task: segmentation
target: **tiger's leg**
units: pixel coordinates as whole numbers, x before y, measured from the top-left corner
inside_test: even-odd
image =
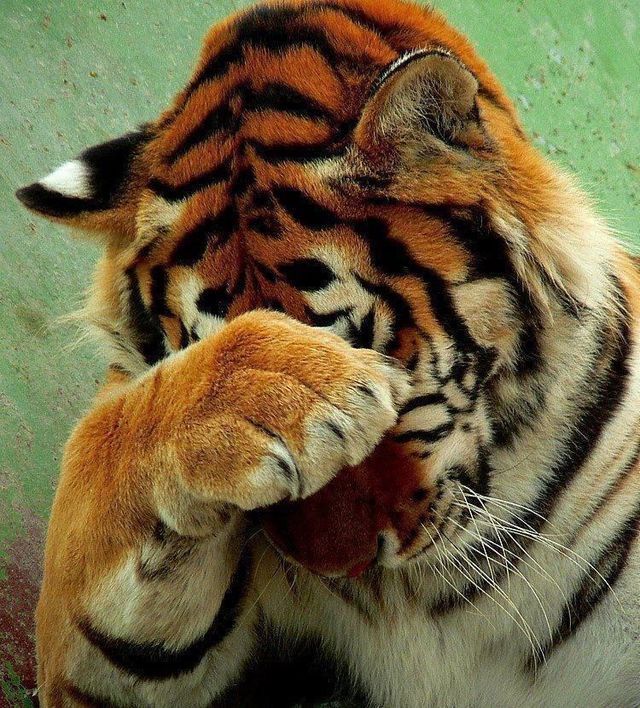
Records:
[[[245,552],[243,511],[286,499],[309,495],[327,482],[341,467],[363,460],[393,423],[406,389],[405,374],[371,351],[353,349],[337,337],[274,313],[256,312],[238,317],[219,333],[164,361],[139,379],[106,392],[74,431],[67,445],[48,534],[44,580],[36,618],[40,693],[43,706],[90,705],[206,705],[238,675],[252,648],[256,598],[252,597],[252,560]]]

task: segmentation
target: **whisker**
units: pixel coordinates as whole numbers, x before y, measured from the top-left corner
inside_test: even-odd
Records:
[[[561,529],[554,524],[545,516],[536,511],[532,508],[518,503],[503,499],[478,493],[474,490],[463,484],[458,482],[459,486],[473,494],[473,496],[502,507],[506,509],[512,507],[533,515],[543,521],[552,528],[558,529],[558,535],[567,535],[561,531]],[[524,523],[530,528],[532,528],[528,524]]]
[[[543,615],[549,634],[550,639],[553,640],[553,632],[549,618],[540,596],[531,583],[522,572],[511,561],[507,561],[503,566],[506,570],[506,576],[510,579],[510,571],[514,572],[528,587],[537,601]],[[454,521],[461,529],[483,542],[482,537],[473,533],[470,529],[464,527],[458,524]],[[498,587],[494,576],[491,573],[491,579],[494,587]],[[490,566],[492,563],[486,553],[485,555]],[[497,558],[492,562],[501,563]],[[510,584],[509,591],[510,593]]]
[[[451,556],[451,560],[457,564],[460,571],[463,572],[460,561],[464,560],[471,569],[476,572],[488,582],[490,587],[496,590],[499,595],[504,598],[516,613],[517,618],[501,603],[497,599],[474,580],[471,581],[478,591],[487,597],[505,612],[510,618],[520,629],[529,642],[533,653],[543,655],[543,648],[530,626],[516,605],[500,587],[491,580],[490,576],[485,573],[481,568],[462,553],[457,556]],[[447,539],[452,546],[460,553],[461,549],[449,539]]]
[[[527,529],[517,526],[491,514],[487,511],[486,513],[487,517],[492,516],[506,533],[513,534],[538,542],[547,549],[555,551],[584,572],[591,571],[599,577],[612,594],[618,603],[621,609],[623,609],[623,605],[614,589],[609,582],[591,562],[575,551],[567,546],[556,541],[545,534],[530,527]]]
[[[495,524],[491,521],[492,526],[498,535],[501,554],[505,560],[517,571],[517,567],[513,561],[508,560],[502,552],[506,552],[516,560],[520,562],[537,574],[543,577],[554,585],[558,590],[562,596],[563,600],[568,604],[568,599],[562,587],[526,549],[512,534],[505,530],[503,531],[531,562],[526,560],[513,551],[506,548],[502,540],[502,536]],[[484,540],[492,546],[498,548],[497,543],[488,539]]]
[[[442,563],[442,553],[438,546],[437,542],[433,538],[425,525],[421,524],[424,529],[429,535],[432,538],[433,546],[437,554],[442,565],[442,569],[437,568],[437,566],[431,566],[432,570],[437,573],[441,578],[462,600],[473,608],[475,614],[482,616],[492,628],[495,631],[497,631],[495,626],[487,616],[468,598],[455,586],[453,578],[449,572],[450,581],[444,576],[444,572],[446,572],[446,565]]]

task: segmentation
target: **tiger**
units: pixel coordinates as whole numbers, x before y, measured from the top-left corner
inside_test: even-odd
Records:
[[[16,194],[28,209],[94,238],[104,249],[83,314],[109,357],[105,383],[66,444],[47,536],[43,582],[35,618],[40,706],[292,706],[330,700],[346,705],[403,708],[640,707],[640,355],[638,341],[640,278],[635,260],[604,223],[574,181],[541,155],[523,129],[514,104],[469,41],[435,9],[399,0],[268,0],[241,10],[209,31],[192,78],[161,117],[123,136],[89,149]],[[390,475],[410,464],[417,485],[399,494],[372,567],[352,577],[311,572],[268,543],[252,513],[281,501],[310,498],[347,466],[374,464],[381,446]]]

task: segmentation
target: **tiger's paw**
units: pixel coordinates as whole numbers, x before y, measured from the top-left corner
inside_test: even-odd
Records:
[[[207,342],[200,343],[201,361],[193,364],[203,371],[218,370],[215,385],[200,405],[199,413],[187,420],[181,434],[183,465],[183,475],[189,486],[200,494],[249,510],[267,506],[286,499],[294,500],[308,497],[329,482],[339,470],[359,463],[368,456],[396,421],[398,410],[409,393],[408,375],[398,363],[371,350],[355,349],[335,335],[303,324],[277,313],[257,311],[240,316],[231,322],[207,350]]]

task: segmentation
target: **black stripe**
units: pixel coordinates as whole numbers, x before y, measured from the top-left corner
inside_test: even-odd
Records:
[[[305,306],[305,313],[311,325],[318,327],[329,327],[335,324],[340,319],[348,317],[352,311],[351,307],[341,309],[326,313],[319,313],[307,306]]]
[[[386,39],[386,35],[397,33],[404,33],[415,30],[414,28],[394,22],[383,23],[379,21],[375,21],[363,12],[355,8],[351,8],[331,2],[321,2],[310,2],[310,7],[317,11],[329,11],[338,13],[346,18],[356,25],[376,34],[379,38]]]
[[[108,367],[109,371],[115,373],[119,375],[123,375],[128,377],[132,376],[131,372],[126,369],[125,367],[118,363],[111,363]]]
[[[325,288],[337,279],[332,269],[323,262],[317,259],[311,258],[303,258],[290,261],[279,265],[278,269],[289,285],[297,289],[306,292],[314,292]]]
[[[180,324],[180,343],[179,345],[180,349],[183,349],[190,345],[191,341],[190,335],[184,324],[183,320],[179,320]]]
[[[203,258],[208,245],[214,219],[210,217],[206,219],[188,231],[180,240],[175,247],[171,256],[171,262],[176,265],[181,266],[192,267]]]
[[[275,206],[275,201],[272,193],[263,189],[257,189],[252,193],[250,203],[251,209],[259,210],[266,209],[273,209]]]
[[[244,166],[236,172],[231,188],[231,193],[238,198],[243,197],[256,182],[256,177],[253,168],[249,166]]]
[[[84,706],[82,708],[116,708],[116,704],[104,698],[82,690],[76,685],[67,681],[63,686],[62,690],[74,701],[74,705]],[[67,703],[66,701],[55,705],[63,705]]]
[[[198,542],[197,539],[179,535],[160,522],[159,521],[152,535],[153,550],[140,556],[136,568],[136,573],[141,582],[150,582],[166,579],[179,569],[182,564],[190,558]]]
[[[346,436],[344,432],[337,424],[330,420],[326,420],[324,424],[334,435],[344,442],[346,438]]]
[[[264,237],[271,239],[277,239],[281,237],[282,233],[282,228],[277,218],[274,214],[264,214],[251,217],[247,222],[247,229],[259,234]]]
[[[210,111],[196,128],[190,133],[186,137],[179,145],[172,150],[166,158],[168,162],[173,163],[193,148],[202,143],[205,142],[215,135],[222,132],[233,131],[236,126],[236,122],[232,111],[228,103],[223,103]]]
[[[539,417],[545,410],[547,390],[543,382],[534,381],[527,384],[527,396],[523,395],[517,402],[506,407],[500,405],[500,400],[495,391],[489,389],[489,396],[493,404],[490,408],[489,416],[492,434],[492,442],[497,448],[513,447],[524,429],[532,429]]]
[[[417,368],[420,363],[420,357],[419,352],[415,351],[410,357],[406,363],[405,368],[410,372],[415,372]]]
[[[349,225],[368,245],[373,265],[380,272],[386,275],[392,276],[411,275],[414,269],[414,263],[404,243],[390,237],[388,224],[385,220],[375,217],[371,217],[363,220],[354,221]]]
[[[236,33],[234,39],[209,60],[203,68],[193,79],[187,90],[185,98],[189,97],[202,83],[216,79],[224,75],[234,66],[242,62],[244,58],[244,50],[249,47],[263,49],[271,53],[281,55],[293,49],[305,47],[313,50],[323,57],[327,64],[332,67],[342,64],[350,58],[338,53],[323,31],[307,27],[295,21],[306,13],[305,8],[278,7],[253,8],[239,19],[235,27]]]
[[[243,48],[241,44],[233,42],[227,45],[210,58],[204,67],[192,80],[186,90],[183,100],[186,102],[191,95],[204,83],[208,81],[212,81],[223,76],[235,65],[241,62],[243,58]]]
[[[294,466],[288,461],[276,455],[271,455],[272,458],[276,460],[278,466],[284,478],[288,480],[295,490],[301,490],[301,479],[300,474],[296,467]]]
[[[457,311],[446,281],[433,269],[425,267],[418,267],[415,274],[420,276],[426,287],[433,313],[440,323],[443,329],[455,342],[458,350],[467,353],[478,354],[482,352],[483,348],[475,342],[469,331],[467,324]]]
[[[197,300],[196,305],[199,311],[220,318],[225,318],[228,312],[229,307],[231,303],[231,299],[225,285],[219,288],[207,288],[201,292]]]
[[[631,548],[637,537],[640,530],[640,504],[625,522],[620,532],[607,546],[584,577],[564,608],[560,622],[553,633],[553,638],[549,640],[543,648],[542,659],[546,662],[553,651],[577,632],[580,627],[590,616],[611,590],[625,568]],[[534,669],[540,657],[532,655],[528,662],[528,669]]]
[[[322,205],[300,190],[290,187],[281,186],[274,188],[273,194],[280,205],[289,216],[305,228],[315,231],[324,230],[338,226],[343,222],[331,210]]]
[[[427,444],[435,443],[450,434],[453,429],[453,425],[450,423],[445,423],[431,430],[416,430],[408,431],[395,435],[394,438],[397,442],[403,443],[410,442],[421,442]]]
[[[377,400],[377,397],[372,389],[368,385],[361,383],[359,383],[354,387],[358,390],[364,395],[374,400]]]
[[[349,334],[349,341],[354,348],[365,348],[372,349],[374,344],[375,330],[375,312],[372,307],[359,324],[355,324],[352,320],[350,323]]]
[[[270,310],[283,313],[286,313],[286,309],[282,303],[282,302],[277,299],[273,298],[268,298],[264,300],[264,308]]]
[[[273,213],[275,202],[271,193],[261,189],[257,189],[252,193],[248,211],[252,214],[247,221],[247,228],[267,238],[279,238],[282,234],[282,226],[279,221],[277,215]],[[269,210],[264,213],[264,209]]]
[[[551,512],[560,494],[573,480],[599,442],[605,427],[614,416],[625,394],[630,373],[629,362],[632,338],[630,317],[626,313],[616,330],[602,331],[601,336],[601,345],[595,357],[596,365],[603,361],[610,361],[603,380],[599,382],[591,380],[588,384],[588,390],[593,392],[590,405],[585,408],[579,416],[573,432],[557,462],[551,467],[547,486],[541,493],[533,506],[547,515]],[[526,518],[527,523],[533,519]]]
[[[150,270],[151,284],[151,305],[150,307],[152,314],[172,317],[174,315],[169,308],[167,302],[168,275],[166,269],[162,266],[155,266]]]
[[[331,125],[335,125],[335,120],[330,111],[312,98],[300,92],[293,87],[281,82],[271,82],[259,89],[255,89],[245,84],[241,84],[235,87],[223,103],[208,113],[202,121],[167,157],[168,162],[174,162],[198,145],[221,133],[231,134],[238,130],[244,121],[244,116],[251,112],[276,111],[311,120],[321,120]],[[239,114],[235,115],[230,106],[230,101],[233,96],[241,98],[242,108]]]
[[[447,406],[447,398],[441,393],[433,393],[416,397],[408,401],[400,410],[398,414],[400,418],[409,412],[421,407],[443,404]]]
[[[176,201],[189,198],[198,192],[205,189],[227,181],[231,175],[229,160],[198,176],[191,179],[180,185],[171,185],[165,181],[159,178],[152,178],[147,185],[156,195],[168,201]]]
[[[128,269],[125,274],[128,282],[128,312],[130,324],[135,333],[136,345],[148,365],[152,365],[164,358],[167,354],[164,336],[157,317],[148,311],[141,294],[137,276],[133,269]]]
[[[473,339],[466,324],[457,311],[445,280],[434,269],[418,264],[414,259],[403,242],[390,237],[388,224],[380,218],[370,218],[352,223],[352,228],[368,243],[373,264],[383,274],[391,276],[402,276],[409,275],[419,278],[425,286],[433,313],[443,329],[456,344],[459,350],[469,353],[477,353],[482,349]]]
[[[239,271],[235,282],[229,289],[230,294],[232,297],[236,297],[240,295],[245,291],[247,283],[247,276],[246,271],[244,268]]]
[[[319,160],[324,160],[341,155],[345,152],[346,146],[333,138],[317,143],[284,143],[266,144],[254,139],[247,141],[260,159],[271,164],[279,164],[285,162],[309,162]]]
[[[293,87],[281,82],[266,83],[261,89],[249,89],[243,92],[245,111],[259,112],[264,111],[275,111],[313,120],[322,120],[332,125],[336,120],[330,110],[312,98],[302,93]]]
[[[209,651],[224,640],[234,629],[241,611],[248,585],[250,561],[246,554],[240,560],[223,598],[219,609],[212,623],[202,636],[186,647],[178,650],[168,650],[161,642],[139,643],[114,637],[95,628],[86,620],[79,621],[78,625],[86,639],[100,650],[105,657],[123,671],[136,677],[141,680],[164,680],[177,677],[196,668]]]
[[[278,279],[278,275],[274,271],[274,270],[264,263],[260,261],[254,259],[253,264],[256,271],[266,280],[271,283],[275,283]]]
[[[354,272],[355,278],[364,289],[369,293],[380,299],[392,312],[394,319],[394,324],[393,329],[396,330],[407,328],[418,327],[410,304],[401,294],[384,284],[374,283],[365,279]]]
[[[208,217],[185,234],[176,246],[170,260],[176,265],[191,267],[204,257],[207,247],[215,237],[213,244],[218,248],[226,244],[237,228],[239,219],[236,207],[233,203],[229,203],[224,209],[214,216]]]
[[[635,474],[637,471],[637,466],[640,459],[640,440],[633,450],[631,456],[617,476],[610,479],[607,487],[595,506],[584,520],[582,525],[587,525],[591,520],[595,518],[598,514],[616,495],[630,474]],[[634,425],[633,430],[638,429]]]
[[[465,491],[467,499],[473,504],[478,507],[483,507],[477,494],[486,495],[490,492],[490,488],[491,474],[492,470],[489,461],[489,456],[488,451],[485,446],[480,446],[478,450],[478,455],[475,467],[472,469],[458,465],[449,469],[450,478],[457,480],[468,488]],[[467,520],[470,518],[468,510],[464,510],[463,515]],[[499,550],[495,554],[499,558],[503,558]]]

